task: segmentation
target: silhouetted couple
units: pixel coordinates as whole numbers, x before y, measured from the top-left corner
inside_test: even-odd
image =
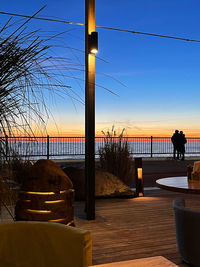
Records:
[[[176,130],[175,131],[172,137],[171,136],[171,140],[173,144],[174,149],[173,154],[174,159],[179,159],[179,157],[182,157],[181,160],[184,160],[185,156],[185,145],[187,142],[187,140],[184,133],[182,132],[184,131],[180,131]],[[177,157],[176,155],[177,152]]]

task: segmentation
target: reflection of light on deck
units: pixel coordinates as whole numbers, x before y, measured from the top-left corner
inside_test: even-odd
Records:
[[[52,201],[45,201],[46,204],[52,204],[59,203],[63,203],[65,201],[63,200],[56,200]]]
[[[43,214],[48,214],[52,212],[48,210],[37,210],[27,209],[26,211],[30,213],[34,213]]]
[[[159,196],[155,197],[156,196],[153,197],[149,197],[143,196],[141,197],[137,197],[130,199],[130,201],[137,202],[146,202],[158,200],[159,197],[160,201],[162,198],[163,200],[163,198]]]

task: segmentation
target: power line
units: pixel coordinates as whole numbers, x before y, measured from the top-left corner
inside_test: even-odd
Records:
[[[117,31],[121,32],[125,32],[134,34],[145,35],[155,37],[165,38],[178,40],[191,42],[195,42],[200,43],[200,40],[195,39],[185,38],[175,36],[171,36],[167,35],[150,33],[124,29],[110,27],[104,26],[96,26],[96,28],[99,28],[109,30]],[[84,26],[86,25],[82,23],[78,23],[70,21],[63,20],[50,18],[36,17],[20,14],[13,13],[0,11],[0,14],[4,15],[8,15],[21,17],[34,19],[46,21],[56,22],[68,24],[75,25]]]
[[[84,26],[86,25],[82,23],[78,23],[64,20],[56,19],[48,18],[38,17],[34,17],[27,15],[12,13],[8,12],[4,12],[0,11],[0,14],[7,15],[22,17],[27,18],[32,18],[45,21],[58,22],[68,24],[78,25],[80,26]]]
[[[97,26],[95,27],[105,29],[117,31],[126,32],[134,34],[146,35],[151,36],[164,38],[168,38],[173,39],[185,41],[196,42],[200,43],[200,40],[191,39],[187,38],[178,37],[176,36],[172,36],[157,34],[144,32],[129,30],[116,28],[108,27],[101,26]]]

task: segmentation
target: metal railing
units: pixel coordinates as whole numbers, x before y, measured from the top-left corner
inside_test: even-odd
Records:
[[[44,137],[10,137],[6,136],[0,140],[6,145],[3,145],[6,158],[12,157],[14,154],[18,155],[23,158],[67,158],[83,158],[85,153],[85,137],[52,137],[48,136]],[[128,142],[131,154],[146,157],[151,157],[155,156],[157,157],[168,156],[172,156],[173,152],[173,147],[170,137],[125,137],[121,138],[121,142]],[[196,137],[187,138],[187,144],[185,145],[186,151],[185,155],[190,156],[200,155],[200,138]],[[98,150],[104,146],[105,137],[96,137],[95,147],[96,151],[96,156],[98,157]],[[119,142],[119,137],[115,137],[110,139],[113,142]]]

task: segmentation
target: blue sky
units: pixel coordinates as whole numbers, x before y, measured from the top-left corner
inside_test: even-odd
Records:
[[[199,101],[200,97],[199,87],[200,83],[200,43],[189,42],[118,32],[108,30],[98,29],[99,35],[99,51],[96,63],[96,84],[107,88],[119,95],[117,96],[109,93],[101,87],[96,87],[96,134],[115,125],[115,129],[121,129],[125,127],[128,135],[151,136],[170,136],[175,129],[183,130],[187,136],[200,136],[200,127],[199,123],[200,109]],[[175,36],[200,40],[199,20],[200,2],[196,0],[114,0],[96,1],[96,25]],[[1,2],[0,11],[31,15],[46,4],[47,6],[38,16],[56,17],[70,21],[84,23],[84,1],[77,0],[53,1],[30,0],[8,1]],[[57,97],[54,104],[50,104],[54,120],[49,120],[48,125],[49,132],[53,134],[84,134],[84,105],[75,102],[75,107],[71,99]],[[84,27],[50,22],[43,22],[34,20],[28,24],[29,29],[38,29],[45,31],[61,32],[71,30],[62,37],[62,45],[77,49],[57,49],[55,53],[68,57],[73,64],[84,64]],[[66,84],[71,85],[76,92],[84,99],[84,71],[71,71]],[[0,15],[2,25],[7,20],[9,16]],[[55,127],[54,119],[59,127]]]

